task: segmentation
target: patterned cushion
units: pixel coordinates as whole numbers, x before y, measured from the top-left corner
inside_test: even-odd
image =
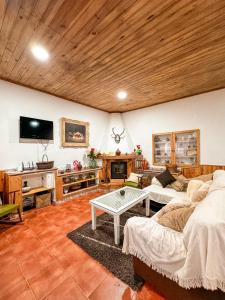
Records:
[[[129,181],[126,181],[124,184],[124,186],[128,186],[132,187],[137,188],[139,187],[137,183]]]
[[[189,181],[185,176],[181,175],[176,176],[175,174],[174,178],[175,176],[176,181],[168,185],[167,187],[173,188],[175,190],[179,192],[184,191],[188,190],[187,189],[188,183]]]
[[[158,179],[158,181],[163,185],[161,186],[165,187],[169,184],[170,184],[175,181],[177,180],[171,175],[171,173],[167,170],[165,170],[165,171],[157,176],[156,175],[156,179]]]

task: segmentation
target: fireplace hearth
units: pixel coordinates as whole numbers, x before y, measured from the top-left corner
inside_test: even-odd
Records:
[[[123,178],[127,177],[127,162],[123,161],[117,161],[115,162],[111,162],[111,179],[125,179]]]

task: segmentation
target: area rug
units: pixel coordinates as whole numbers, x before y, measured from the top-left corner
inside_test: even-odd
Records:
[[[139,289],[143,284],[143,280],[135,276],[133,269],[133,264],[132,257],[128,255],[122,254],[123,228],[128,218],[135,216],[145,216],[145,209],[139,204],[130,210],[121,215],[120,220],[120,245],[116,246],[114,243],[114,236],[113,217],[110,215],[105,213],[97,217],[97,228],[95,232],[91,228],[91,221],[87,223],[75,230],[71,232],[67,235],[73,242],[77,244],[91,256],[103,265],[112,273],[118,278],[124,282],[128,285],[134,290]]]

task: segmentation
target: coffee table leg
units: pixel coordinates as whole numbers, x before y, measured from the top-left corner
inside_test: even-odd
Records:
[[[119,245],[120,241],[120,216],[118,215],[114,215],[114,236],[115,244],[118,245]]]
[[[92,204],[91,208],[92,220],[92,230],[96,230],[96,209]]]
[[[146,205],[146,216],[149,216],[150,214],[150,199],[148,198],[145,199]]]

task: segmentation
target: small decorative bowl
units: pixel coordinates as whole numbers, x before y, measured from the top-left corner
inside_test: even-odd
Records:
[[[125,194],[125,190],[121,190],[120,192],[121,196],[124,196]]]
[[[22,192],[25,193],[29,192],[31,189],[31,187],[22,187]]]

